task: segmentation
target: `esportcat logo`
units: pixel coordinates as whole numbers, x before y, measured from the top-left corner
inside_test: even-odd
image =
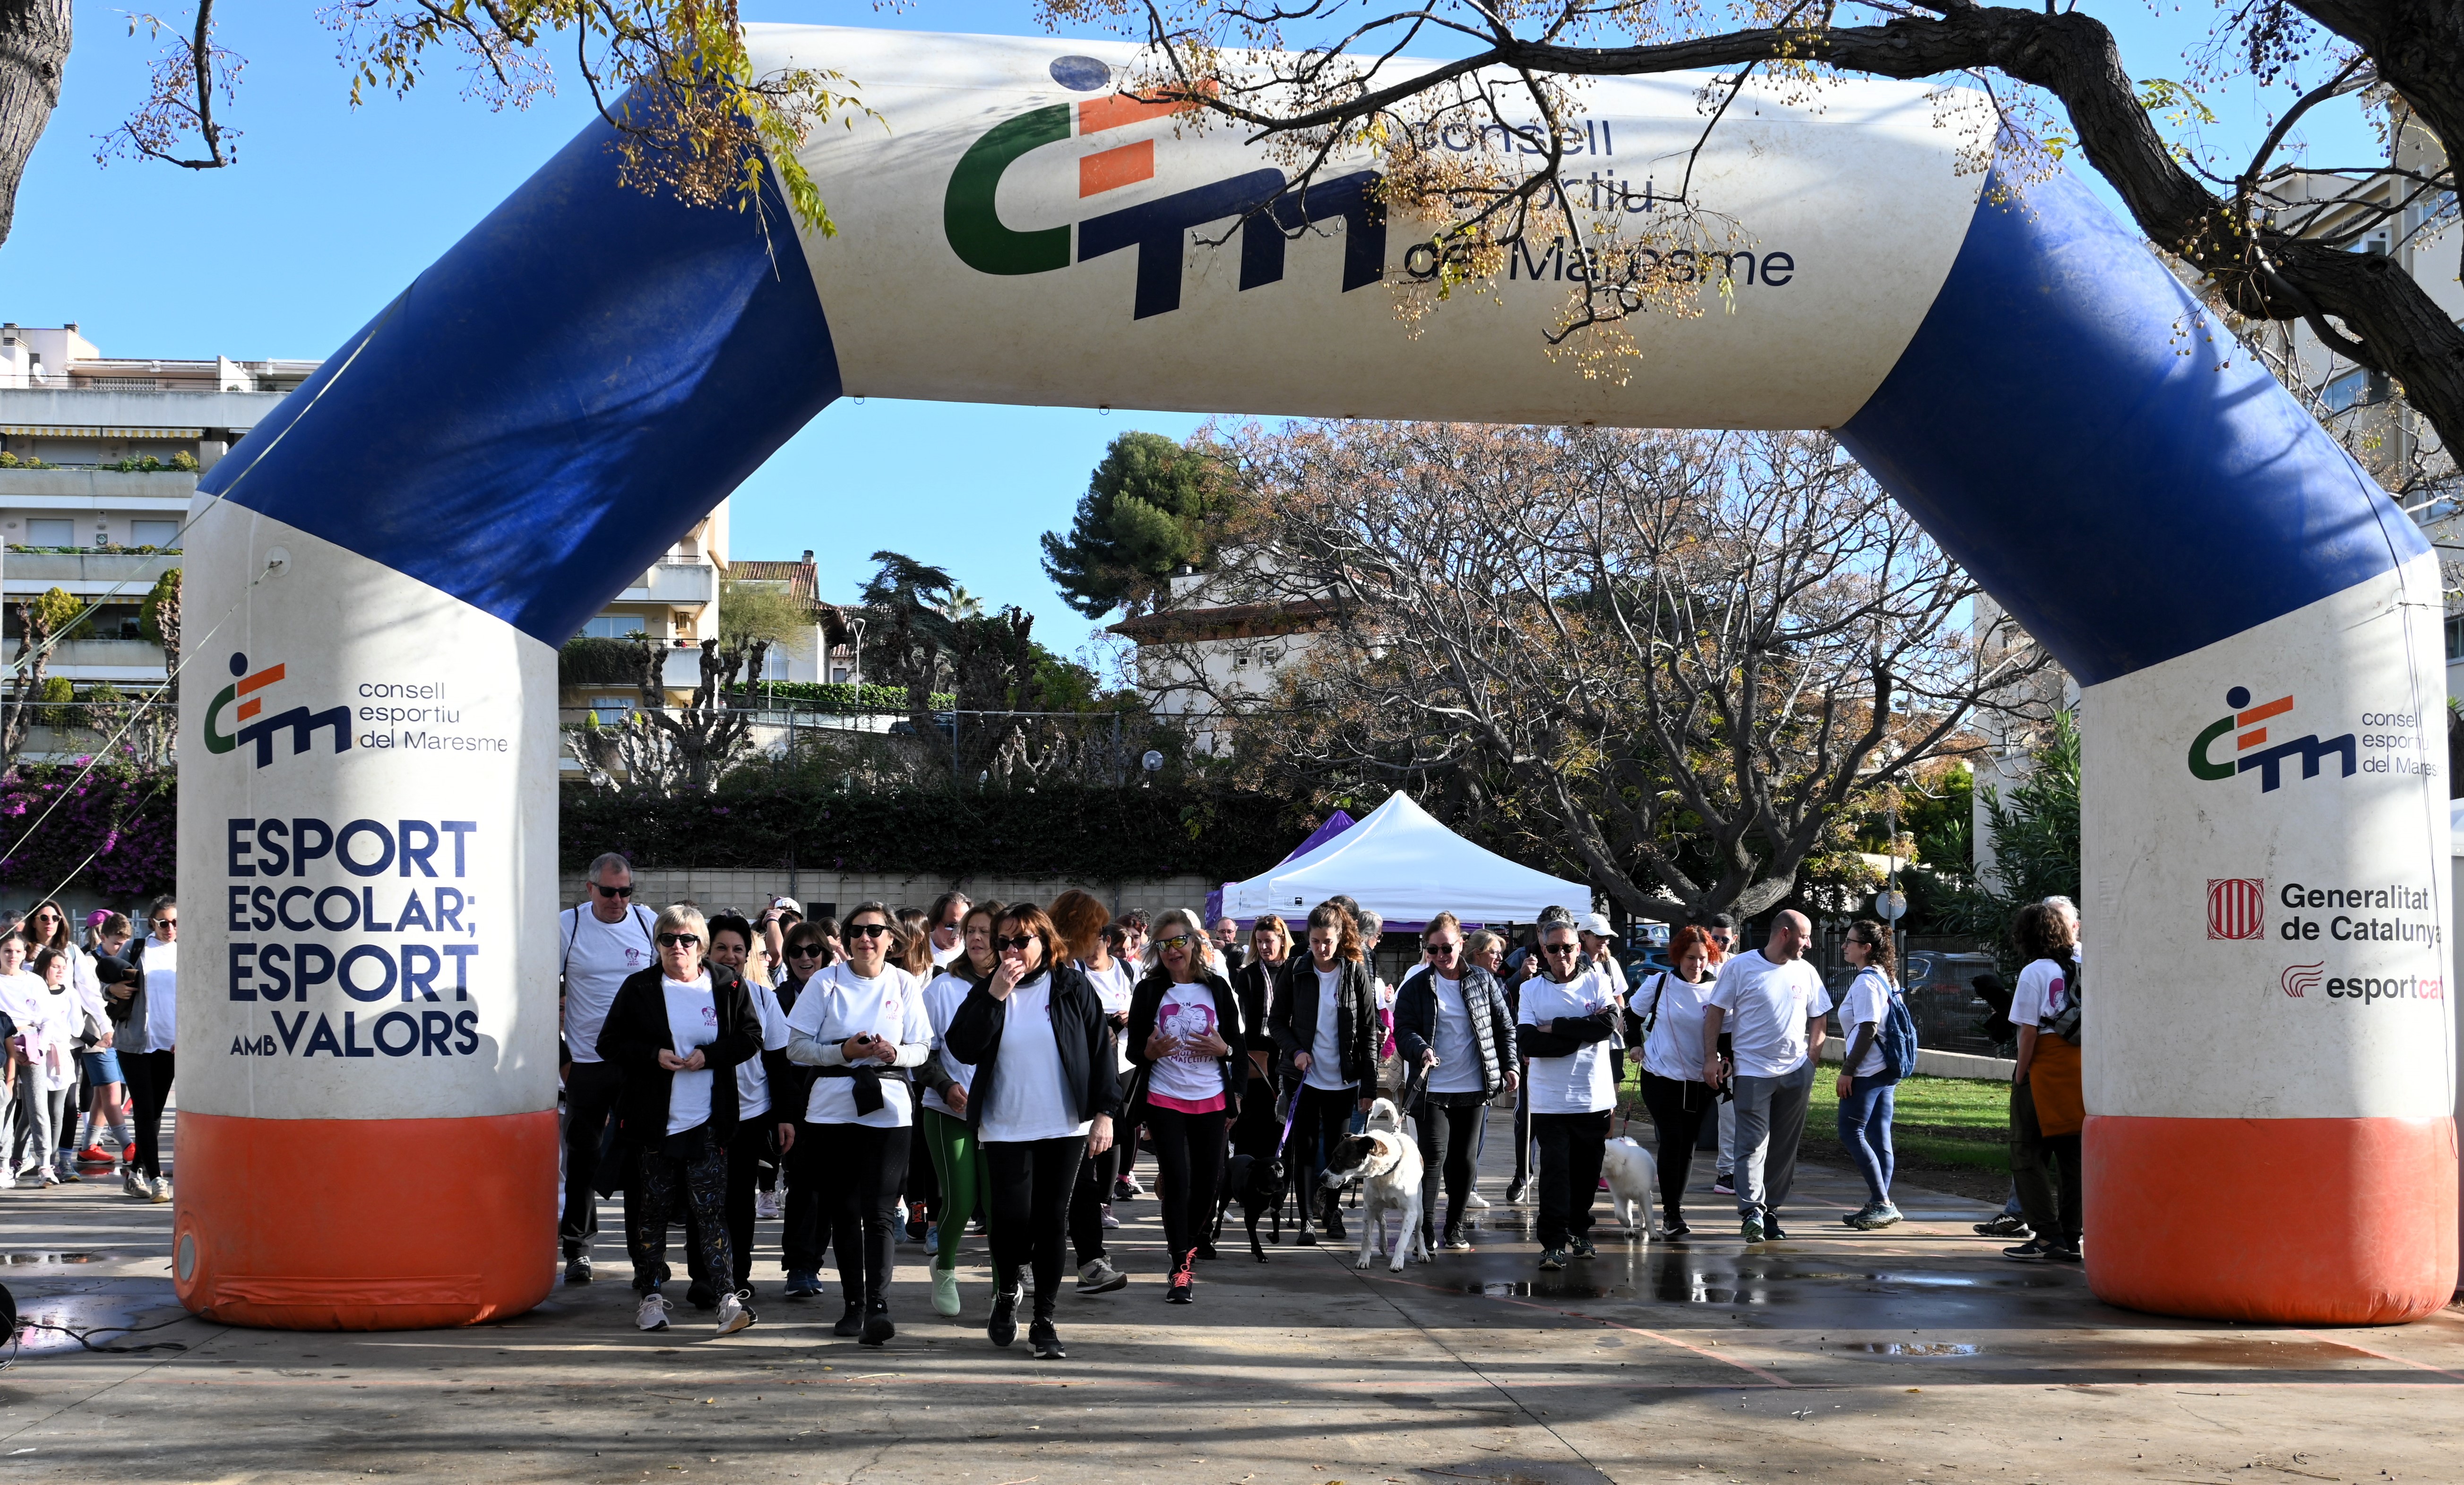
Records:
[[[204,740],[210,754],[229,754],[245,742],[255,744],[255,766],[261,769],[273,762],[275,735],[287,727],[291,733],[291,754],[308,752],[317,730],[331,727],[336,754],[351,747],[349,705],[340,704],[319,713],[303,705],[275,715],[259,717],[265,698],[255,694],[285,679],[286,667],[281,662],[251,674],[246,654],[233,652],[228,664],[236,680],[217,693],[209,704],[204,723]],[[246,724],[228,735],[219,730],[223,711],[236,703],[235,720]]]
[[[1342,293],[1381,281],[1386,253],[1386,226],[1374,170],[1316,181],[1295,195],[1286,195],[1284,171],[1268,166],[1062,226],[1021,232],[1002,224],[995,203],[1001,180],[1012,164],[1038,147],[1073,138],[1087,138],[1199,106],[1188,101],[1146,101],[1115,95],[1033,109],[997,125],[969,147],[954,169],[945,194],[944,228],[949,246],[965,264],[987,275],[1021,276],[1050,272],[1133,247],[1137,251],[1133,318],[1140,320],[1178,309],[1188,231],[1245,215],[1241,231],[1239,291],[1282,281],[1287,236],[1312,223],[1345,221]],[[1083,155],[1078,162],[1079,197],[1082,201],[1154,179],[1156,140],[1141,140]]]
[[[2322,760],[2333,754],[2342,758],[2341,777],[2352,777],[2358,770],[2357,737],[2351,732],[2323,741],[2315,733],[2267,747],[2270,729],[2262,723],[2292,711],[2296,700],[2291,694],[2254,706],[2249,689],[2234,685],[2224,698],[2233,712],[2205,728],[2190,744],[2188,761],[2191,775],[2203,781],[2225,781],[2242,772],[2258,771],[2261,792],[2275,791],[2282,785],[2281,766],[2286,760],[2299,756],[2303,779],[2318,777]],[[2211,745],[2238,728],[2247,728],[2234,738],[2235,751],[2249,753],[2235,761],[2215,761],[2211,758]]]

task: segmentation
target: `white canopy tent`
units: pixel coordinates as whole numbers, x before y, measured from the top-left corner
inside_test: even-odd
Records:
[[[1323,847],[1250,879],[1223,886],[1223,912],[1244,924],[1268,912],[1291,917],[1334,895],[1346,895],[1383,917],[1390,928],[1415,929],[1443,910],[1473,923],[1531,922],[1547,905],[1562,905],[1579,916],[1591,912],[1592,893],[1587,885],[1556,878],[1507,859],[1463,839],[1431,817],[1399,790],[1375,810]]]

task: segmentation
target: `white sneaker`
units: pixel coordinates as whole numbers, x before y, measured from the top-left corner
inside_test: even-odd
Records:
[[[761,1219],[779,1219],[781,1215],[781,1207],[776,1191],[759,1191],[757,1195],[757,1216]]]
[[[53,1167],[46,1165],[39,1170],[39,1183],[42,1187],[55,1186],[62,1184],[59,1175]]]
[[[669,1328],[669,1302],[662,1294],[651,1292],[643,1297],[637,1308],[636,1321],[639,1328],[645,1331],[657,1331]]]
[[[723,1297],[717,1308],[715,1333],[720,1336],[727,1336],[756,1324],[756,1314],[745,1304],[742,1293],[732,1293]]]
[[[1466,1207],[1473,1208],[1487,1208],[1492,1205],[1476,1191],[1466,1193]]]
[[[1106,1230],[1116,1229],[1121,1225],[1112,1212],[1111,1203],[1103,1203],[1100,1207],[1100,1226]]]
[[[122,1178],[124,1194],[135,1199],[152,1199],[151,1181],[133,1165],[124,1168]]]
[[[155,1204],[170,1204],[174,1198],[172,1185],[168,1177],[156,1177],[152,1184],[150,1200]]]
[[[955,1317],[960,1313],[961,1303],[955,1271],[935,1268],[932,1279],[932,1307],[936,1314],[946,1317]]]

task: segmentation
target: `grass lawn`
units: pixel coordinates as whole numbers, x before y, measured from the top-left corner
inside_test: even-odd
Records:
[[[1898,1178],[1923,1186],[1998,1204],[2008,1192],[2008,1084],[2004,1082],[1919,1076],[1903,1080],[1897,1088],[1893,1124]],[[1837,1068],[1827,1063],[1816,1078],[1800,1152],[1801,1161],[1852,1170],[1853,1164],[1837,1136]],[[1635,1113],[1639,1121],[1647,1119],[1637,1097]]]

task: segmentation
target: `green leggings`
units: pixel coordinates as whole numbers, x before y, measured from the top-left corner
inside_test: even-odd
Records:
[[[985,1171],[977,1136],[964,1120],[927,1107],[918,1111],[923,1135],[939,1185],[941,1199],[935,1267],[944,1272],[956,1269],[959,1245],[972,1218],[986,1206]]]

